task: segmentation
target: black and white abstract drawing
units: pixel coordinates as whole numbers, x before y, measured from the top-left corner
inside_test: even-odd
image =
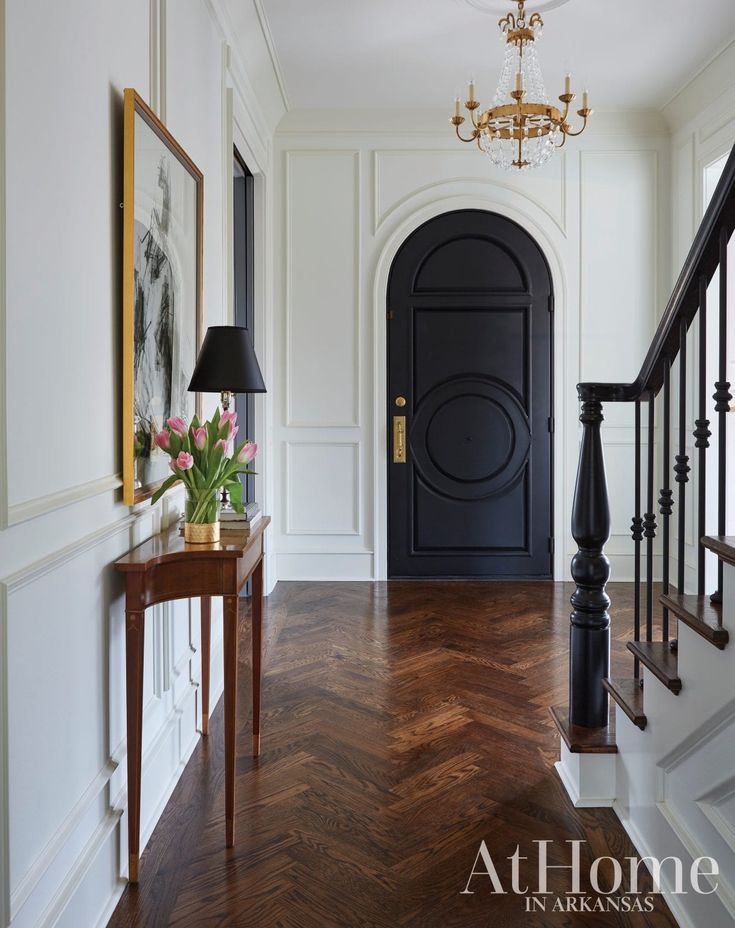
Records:
[[[135,142],[134,306],[133,356],[134,362],[134,425],[135,487],[137,492],[154,486],[168,477],[168,457],[154,444],[153,437],[171,416],[181,416],[190,422],[195,410],[195,396],[186,391],[196,362],[198,300],[197,291],[198,225],[196,180],[140,115],[136,113]]]

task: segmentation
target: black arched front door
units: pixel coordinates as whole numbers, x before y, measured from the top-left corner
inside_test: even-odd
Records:
[[[446,213],[424,224],[405,241],[392,266],[388,290],[388,367],[389,577],[549,578],[552,572],[552,342],[553,290],[548,265],[536,241],[515,222],[496,214],[477,209]]]

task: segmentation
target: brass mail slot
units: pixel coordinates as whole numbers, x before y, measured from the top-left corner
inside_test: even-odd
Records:
[[[393,463],[406,464],[406,416],[393,416]]]

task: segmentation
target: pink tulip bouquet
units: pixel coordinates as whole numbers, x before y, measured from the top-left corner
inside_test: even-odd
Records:
[[[152,503],[156,503],[173,484],[180,480],[187,487],[186,523],[215,523],[219,517],[219,490],[226,488],[233,507],[237,512],[243,512],[242,487],[238,475],[256,473],[247,467],[256,455],[258,445],[248,440],[235,447],[234,443],[238,432],[237,413],[228,411],[221,413],[218,409],[212,419],[201,423],[196,415],[189,427],[180,416],[167,419],[167,427],[154,436],[155,444],[170,456],[171,475],[152,496]]]

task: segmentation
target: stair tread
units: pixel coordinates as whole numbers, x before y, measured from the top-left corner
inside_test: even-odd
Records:
[[[647,719],[643,710],[643,691],[638,680],[633,678],[621,680],[608,679],[602,680],[605,689],[635,725],[642,730],[646,729]]]
[[[701,540],[704,547],[713,552],[723,561],[731,565],[735,566],[735,536],[704,536]]]
[[[570,753],[617,753],[614,715],[611,716],[608,726],[601,728],[588,728],[570,723],[568,707],[550,707],[550,713]]]
[[[678,674],[678,657],[676,652],[671,650],[669,642],[641,642],[628,642],[627,647],[672,693],[678,694],[683,686]]]
[[[721,624],[722,609],[721,604],[711,603],[709,596],[684,595],[673,593],[660,596],[661,604],[675,614],[677,618],[704,638],[720,649],[724,649],[729,641],[729,633]]]

